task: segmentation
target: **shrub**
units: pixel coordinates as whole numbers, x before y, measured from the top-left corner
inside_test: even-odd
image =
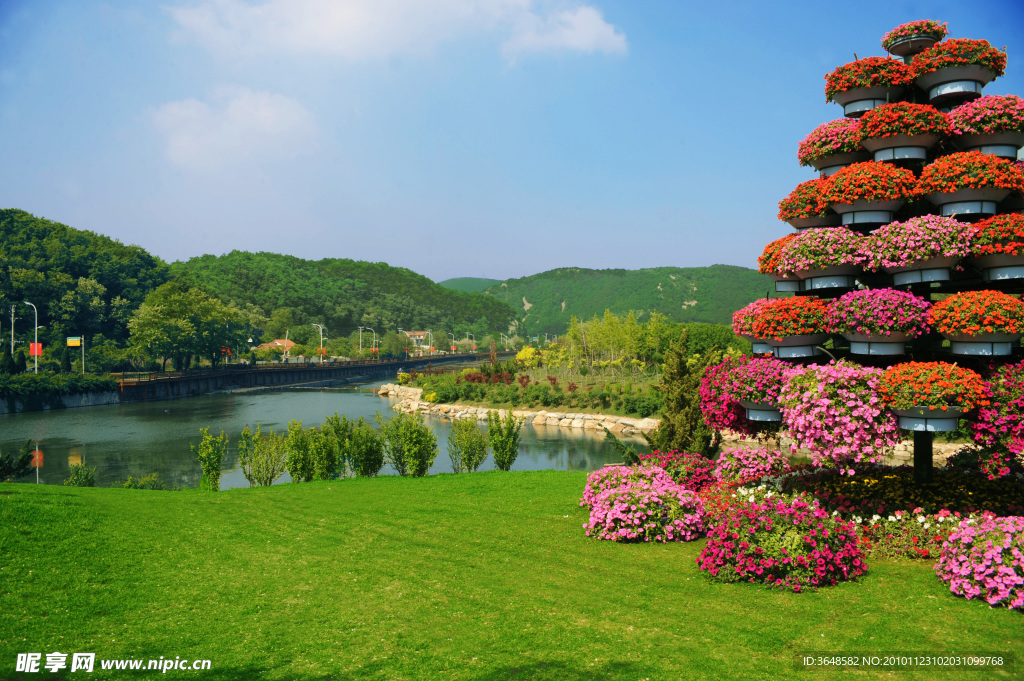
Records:
[[[32,456],[32,445],[30,440],[27,440],[21,447],[17,455],[11,455],[0,453],[0,482],[13,480],[26,476],[31,469]]]
[[[240,435],[238,448],[239,452],[239,464],[244,476],[251,486],[270,486],[286,469],[288,447],[286,438],[271,430],[265,433],[261,429],[261,424],[257,424],[256,432],[252,433],[247,425]]]
[[[767,475],[776,475],[790,471],[790,465],[788,457],[780,451],[765,448],[753,449],[736,448],[723,450],[715,464],[713,474],[715,479],[721,481],[735,481],[761,477]]]
[[[475,420],[458,419],[452,422],[451,428],[448,438],[448,451],[452,464],[453,472],[475,472],[486,458],[488,445],[487,434],[479,428]]]
[[[509,471],[518,455],[520,431],[524,420],[509,413],[504,419],[495,411],[489,411],[488,416],[488,439],[492,448],[495,465],[499,470]]]
[[[793,501],[773,500],[736,507],[723,522],[709,531],[707,544],[697,559],[697,566],[717,581],[761,583],[800,592],[803,588],[834,585],[841,581],[852,580],[865,572],[864,556],[858,544],[854,525],[832,517],[825,510],[798,499]]]
[[[201,488],[213,491],[218,491],[221,472],[221,462],[227,447],[228,441],[223,431],[216,437],[212,436],[208,427],[200,429],[202,439],[198,447],[190,444],[191,451],[197,457],[202,469],[202,477]]]
[[[125,480],[116,482],[111,486],[127,489],[156,490],[160,491],[168,489],[157,473],[151,473],[151,474],[134,478],[130,474]]]
[[[584,526],[587,536],[593,536],[599,539],[615,541],[643,541],[648,542],[689,541],[699,538],[705,529],[703,507],[699,498],[691,491],[663,479],[626,480],[614,488],[602,490],[593,501],[588,522]]]
[[[665,483],[673,483],[672,479],[663,469],[651,466],[632,465],[626,466],[610,465],[589,473],[579,505],[592,507],[600,493],[615,488],[632,481],[645,481],[650,484],[658,481]]]
[[[88,467],[83,463],[79,464],[70,464],[69,469],[70,475],[63,483],[64,486],[90,487],[95,487],[95,477],[96,467]]]
[[[371,477],[378,475],[384,464],[384,448],[380,435],[370,425],[361,418],[354,424],[347,448],[346,455],[357,475]]]
[[[673,451],[666,454],[656,451],[652,454],[639,456],[642,465],[656,466],[664,470],[675,483],[693,491],[699,491],[714,481],[713,471],[715,466],[714,461],[698,454]]]
[[[940,579],[949,585],[952,593],[970,599],[979,597],[992,606],[1005,606],[1012,609],[1024,610],[1024,517],[1011,516],[1000,518],[973,519],[964,521],[942,546],[940,557],[934,568]]]
[[[1003,365],[993,373],[985,387],[987,404],[979,407],[977,417],[971,424],[973,440],[981,444],[993,447],[997,446],[1004,447],[1011,453],[1020,456],[1024,451],[1024,362],[1011,365]]]
[[[414,477],[424,477],[438,454],[436,435],[414,414],[398,413],[385,422],[378,411],[377,422],[381,429],[385,454],[385,461],[393,466],[400,476],[412,475]]]

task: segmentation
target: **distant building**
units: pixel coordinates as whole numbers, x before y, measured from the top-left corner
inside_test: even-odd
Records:
[[[426,340],[429,331],[403,331],[413,342],[414,347],[418,348],[423,346]]]
[[[296,343],[293,341],[285,339],[276,339],[270,342],[258,345],[256,349],[261,350],[279,349],[283,351],[288,352]]]

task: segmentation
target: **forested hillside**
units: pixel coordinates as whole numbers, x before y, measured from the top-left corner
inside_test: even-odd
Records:
[[[468,277],[462,277],[445,280],[437,283],[440,285],[450,289],[469,293],[482,292],[492,286],[499,284],[501,280],[495,279]]]
[[[206,255],[171,264],[172,273],[187,273],[195,282],[236,306],[255,305],[271,318],[271,327],[290,318],[297,323],[317,322],[326,325],[335,337],[349,334],[360,326],[371,327],[379,334],[397,329],[451,331],[460,337],[467,331],[482,335],[490,331],[507,331],[514,314],[509,306],[494,297],[451,290],[405,268],[392,267],[384,263],[373,263],[333,258],[311,261],[281,254],[234,251],[224,256]]]
[[[562,268],[519,279],[510,279],[487,289],[487,293],[504,301],[516,309],[520,334],[564,333],[572,316],[585,320],[602,315],[606,309],[621,315],[633,310],[641,321],[654,310],[673,321],[730,324],[732,312],[773,290],[771,279],[750,269],[725,265],[714,265],[709,267],[684,268],[666,267],[639,270]]]

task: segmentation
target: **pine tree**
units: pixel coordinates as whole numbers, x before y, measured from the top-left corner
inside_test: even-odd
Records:
[[[717,451],[719,443],[718,433],[710,429],[704,421],[700,408],[700,383],[706,368],[720,360],[720,353],[716,347],[706,351],[703,355],[692,358],[688,357],[688,331],[684,329],[678,341],[667,350],[663,367],[663,378],[658,387],[664,398],[665,406],[660,427],[647,438],[651,445],[661,451],[679,450],[709,456]]]

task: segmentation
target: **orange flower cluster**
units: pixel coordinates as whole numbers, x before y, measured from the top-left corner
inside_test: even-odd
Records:
[[[781,273],[781,252],[786,245],[796,238],[797,234],[791,234],[772,241],[766,246],[762,254],[758,259],[759,273],[766,274],[776,274]]]
[[[826,317],[829,307],[826,302],[814,297],[775,298],[758,310],[752,324],[752,329],[756,338],[770,338],[778,340],[791,336],[825,333],[827,329]]]
[[[823,199],[823,193],[829,185],[829,179],[821,178],[817,178],[801,183],[784,199],[779,204],[779,211],[778,216],[780,220],[785,221],[796,218],[824,217],[828,212],[828,205]]]
[[[831,102],[836,94],[857,88],[864,88],[882,86],[905,86],[910,84],[913,79],[911,68],[900,60],[880,57],[868,57],[840,66],[825,76],[826,84],[826,101]]]
[[[981,376],[974,371],[944,362],[909,362],[892,366],[885,371],[878,385],[878,391],[884,402],[894,409],[909,409],[915,407],[927,407],[931,410],[946,411],[951,405],[968,411],[978,406],[988,406],[985,384]]]
[[[975,225],[979,230],[973,245],[972,254],[976,256],[999,254],[1013,255],[1018,256],[1024,254],[1024,214],[1010,213],[995,216],[980,222]]]
[[[944,68],[969,65],[977,65],[986,67],[994,71],[997,77],[1004,74],[1007,61],[1007,55],[994,47],[986,40],[951,39],[932,46],[914,57],[910,70],[913,78]]]
[[[934,304],[929,311],[929,324],[940,333],[952,335],[975,335],[983,333],[1001,333],[1014,334],[1024,332],[1024,306],[1018,298],[998,291],[985,290],[958,293]]]
[[[1024,173],[1009,161],[978,151],[954,153],[937,159],[923,169],[917,189],[920,194],[937,193],[951,193],[963,188],[994,188],[1009,189],[1016,192],[1024,192]]]
[[[852,164],[838,171],[827,179],[827,186],[823,193],[823,200],[829,204],[841,204],[852,203],[859,199],[875,201],[883,201],[914,198],[918,194],[917,181],[912,171],[888,163],[869,161]]]
[[[881,105],[865,113],[859,122],[859,132],[862,140],[866,139],[893,136],[901,134],[910,135],[934,134],[941,136],[951,136],[950,124],[947,115],[929,105],[900,102]]]

